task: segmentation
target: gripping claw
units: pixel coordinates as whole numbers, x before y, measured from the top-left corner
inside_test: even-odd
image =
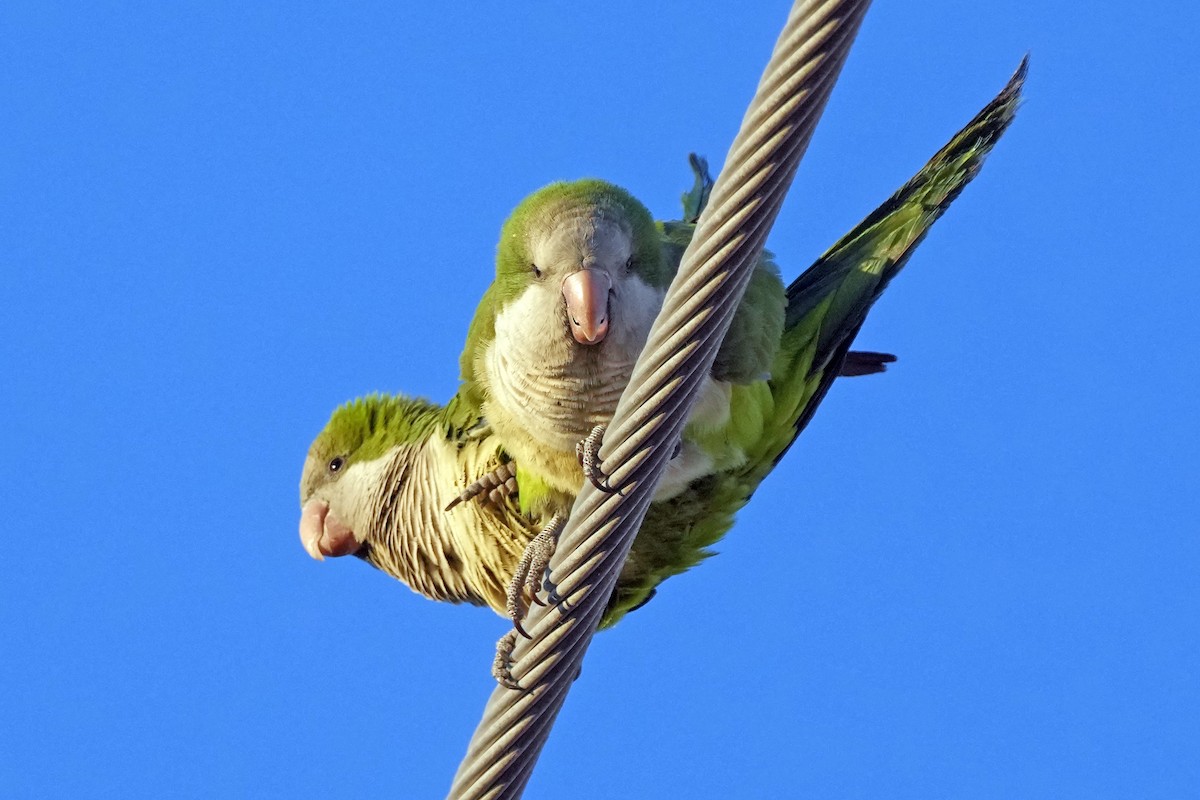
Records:
[[[527,638],[531,638],[521,624],[527,610],[525,599],[527,595],[539,605],[545,605],[538,594],[546,575],[550,560],[556,548],[558,537],[565,524],[567,517],[565,513],[557,512],[539,534],[528,543],[515,569],[506,594],[506,612],[513,622],[515,630]]]
[[[511,460],[500,465],[468,486],[444,508],[447,512],[466,501],[476,499],[483,503],[490,503],[501,507],[507,499],[517,493],[516,470],[516,462]]]
[[[516,642],[516,631],[508,631],[497,641],[496,652],[492,667],[492,674],[499,684],[507,688],[518,690],[522,688],[512,675],[511,669],[512,665],[512,655]]]
[[[606,429],[606,425],[596,425],[587,437],[576,445],[576,455],[585,476],[594,487],[601,491],[611,494],[620,492],[609,484],[608,480],[609,476],[603,471],[598,454],[599,448]]]

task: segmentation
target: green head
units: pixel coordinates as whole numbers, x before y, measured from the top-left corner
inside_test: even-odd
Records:
[[[659,239],[652,216],[644,205],[621,187],[598,179],[584,179],[572,182],[559,182],[548,185],[524,199],[505,222],[498,247],[496,281],[501,287],[512,287],[509,291],[500,290],[501,296],[513,296],[531,282],[561,266],[548,261],[558,254],[538,246],[558,233],[577,249],[580,263],[590,258],[593,262],[602,260],[609,253],[597,253],[595,249],[608,245],[602,239],[607,228],[614,226],[628,243],[627,259],[619,265],[654,287],[665,288],[672,277],[663,263],[659,249]],[[538,255],[547,263],[538,264]],[[578,269],[581,264],[568,265]]]
[[[443,408],[424,399],[378,394],[373,394],[344,404],[335,410],[326,426],[310,446],[301,482],[301,499],[302,505],[321,486],[336,480],[355,464],[375,460],[397,445],[419,443],[435,430],[442,416]]]
[[[610,304],[632,280],[661,292],[673,277],[662,256],[658,233],[649,210],[624,189],[598,179],[553,183],[524,199],[504,224],[497,250],[496,277],[491,297],[499,313],[509,304],[532,293],[545,298],[525,301],[544,311],[553,309],[580,344],[597,344],[607,335]]]

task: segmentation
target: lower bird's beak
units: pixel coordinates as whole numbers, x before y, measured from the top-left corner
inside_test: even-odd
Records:
[[[609,327],[609,293],[613,284],[608,272],[594,269],[581,269],[565,277],[562,284],[562,291],[566,304],[566,310],[571,332],[577,342],[587,345],[599,344],[605,337]]]
[[[337,557],[354,554],[363,546],[355,537],[352,529],[329,511],[328,503],[314,498],[306,502],[302,509],[299,531],[302,545],[311,557],[319,561],[324,560],[324,556]]]

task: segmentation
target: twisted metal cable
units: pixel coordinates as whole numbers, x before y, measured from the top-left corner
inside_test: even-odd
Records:
[[[534,606],[524,625],[532,638],[518,641],[514,650],[512,674],[524,690],[495,689],[450,789],[451,799],[519,798],[582,661],[675,442],[679,439],[699,385],[711,366],[799,163],[868,6],[870,0],[796,0],[704,212],[606,434],[600,453],[604,465],[615,465],[609,481],[621,494],[605,493],[586,483],[578,496],[550,567],[560,602],[549,607]]]

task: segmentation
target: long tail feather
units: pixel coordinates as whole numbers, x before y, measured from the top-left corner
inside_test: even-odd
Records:
[[[839,371],[846,373],[847,352],[871,307],[907,261],[933,225],[980,170],[985,159],[1014,118],[1029,64],[1026,56],[1006,86],[911,179],[839,241],[789,286],[785,328],[796,352],[811,350],[812,357],[807,366],[809,396],[801,399],[790,433],[792,440],[804,429]],[[775,463],[790,446],[791,441],[771,459]]]

